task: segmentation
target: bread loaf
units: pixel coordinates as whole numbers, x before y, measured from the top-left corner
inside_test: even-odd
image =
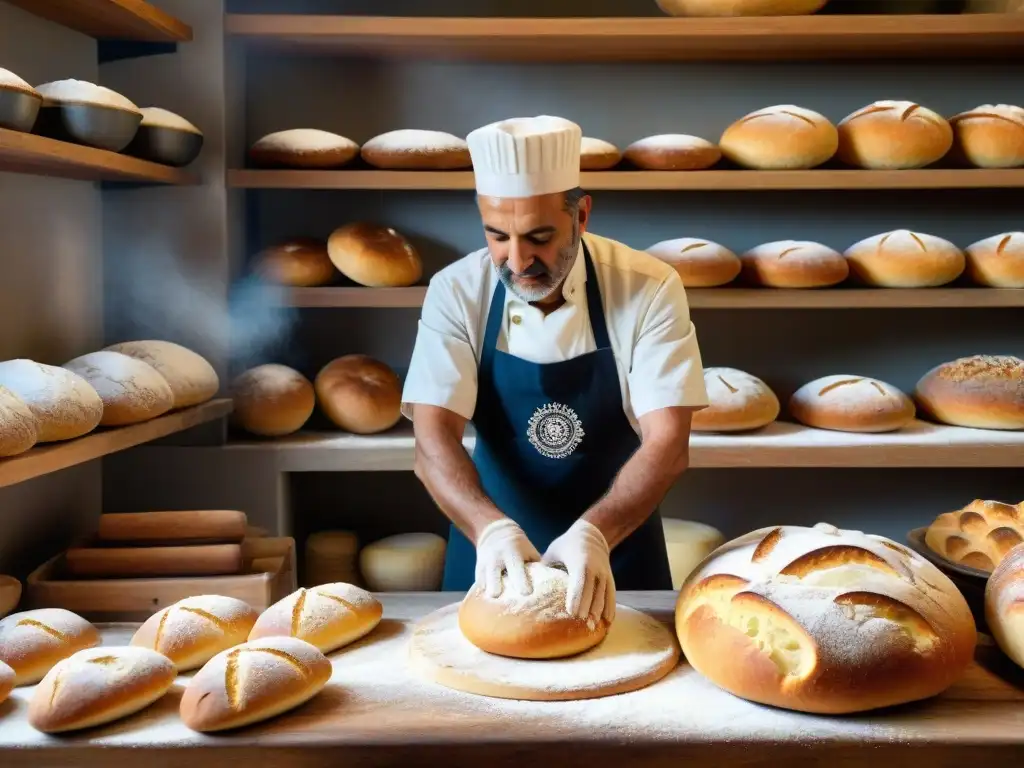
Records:
[[[622,160],[623,154],[615,145],[599,139],[583,137],[581,141],[581,151],[580,155],[581,165],[581,171],[593,171],[606,170],[615,166]]]
[[[317,129],[289,129],[268,134],[256,141],[249,150],[249,156],[254,164],[265,167],[282,167],[315,169],[338,168],[345,166],[359,154],[359,145],[347,138],[334,133]]]
[[[370,434],[382,432],[393,427],[401,417],[401,385],[398,377],[389,366],[368,356],[355,354],[343,356],[332,361],[321,369],[313,383],[321,410],[333,423],[342,429],[357,434]]]
[[[59,661],[81,650],[100,644],[100,636],[96,628],[86,620],[67,610],[55,608],[46,608],[13,613],[0,620],[0,661],[11,667],[16,674],[16,685],[26,685],[38,682]]]
[[[976,499],[960,510],[944,513],[936,517],[926,530],[925,543],[934,552],[954,563],[991,573],[1012,549],[1024,541],[1024,502],[1015,506],[996,501]]]
[[[106,87],[86,81],[74,79],[65,79],[41,84],[34,89],[44,97],[44,105],[86,105],[116,109],[139,115],[141,122],[141,112],[135,104],[121,94]]]
[[[56,664],[46,675],[34,691],[28,708],[28,721],[35,729],[47,733],[58,733],[89,728],[115,721],[140,711],[162,697],[175,682],[176,671],[171,661],[161,654],[145,648],[121,647],[99,647],[80,651]]]
[[[174,406],[174,395],[168,383],[158,371],[147,363],[120,353],[104,350],[83,355],[66,362],[63,367],[80,375],[96,390],[103,402],[103,413],[99,425],[108,427],[129,425],[149,420],[168,412]]]
[[[948,153],[953,144],[953,131],[948,121],[936,112],[911,101],[877,101],[848,115],[838,124],[839,140],[837,158],[848,165],[866,169],[908,169],[921,168],[935,163]]]
[[[698,432],[732,432],[758,429],[774,421],[778,417],[781,407],[778,398],[768,385],[760,379],[744,371],[726,367],[707,367],[704,371],[704,379],[709,401],[708,407],[695,411],[692,416],[691,428]]]
[[[916,385],[915,399],[919,408],[932,420],[956,426],[986,429],[1024,429],[1024,360],[1010,355],[977,355],[961,358],[938,365],[923,375]]]
[[[844,255],[849,263],[851,281],[864,285],[895,288],[920,288],[941,286],[953,281],[962,273],[965,267],[965,257],[959,248],[950,241],[931,235],[901,229],[874,235],[849,246]]]
[[[1006,555],[992,573],[986,584],[984,603],[986,623],[998,646],[1017,666],[1024,667],[1024,546],[1017,546]]]
[[[814,111],[794,105],[777,105],[764,108],[748,114],[726,128],[718,143],[725,157],[744,168],[767,170],[793,170],[814,168],[828,161],[836,152],[838,145],[838,133],[836,127],[824,116]]]
[[[673,589],[678,591],[692,571],[712,552],[725,541],[722,533],[713,527],[696,521],[662,518],[663,530],[670,567]]]
[[[954,134],[954,151],[957,156],[977,168],[1014,168],[1024,166],[1024,107],[1002,104],[986,104],[953,116],[950,120]]]
[[[799,422],[815,428],[849,432],[878,433],[899,430],[913,421],[916,411],[913,401],[898,388],[877,379],[847,374],[823,376],[805,384],[793,393],[788,404],[790,415]]]
[[[648,253],[674,267],[681,277],[684,287],[714,287],[730,283],[739,276],[742,266],[739,257],[730,250],[715,242],[697,238],[678,238],[658,242],[646,249]]]
[[[713,166],[720,160],[722,153],[718,146],[702,138],[684,134],[660,134],[643,138],[627,146],[624,154],[626,159],[636,167],[647,170],[674,171],[703,170]]]
[[[656,0],[658,6],[666,13],[673,16],[694,16],[698,17],[775,16],[803,15],[812,14],[824,6],[828,0]]]
[[[439,591],[442,584],[447,541],[433,532],[400,534],[383,538],[364,547],[359,554],[360,569],[369,589],[374,592]]]
[[[304,641],[290,637],[271,637],[238,646],[220,653],[208,662],[195,674],[186,687],[179,708],[180,717],[187,727],[198,732],[212,732],[245,726],[274,717],[299,706],[312,698],[326,686],[332,674],[332,663],[317,649]]]
[[[785,526],[759,529],[719,547],[686,581],[677,600],[676,629],[687,662],[716,685],[740,697],[772,706],[814,713],[845,714],[935,697],[959,678],[972,660],[978,634],[967,602],[948,577],[923,557],[883,537],[819,524],[812,528]]]
[[[4,617],[16,608],[20,600],[22,593],[22,584],[18,579],[12,576],[4,575],[0,575],[0,618]]]
[[[966,274],[971,281],[979,285],[1000,288],[1024,288],[1024,232],[1006,232],[983,239],[969,245],[965,250]]]
[[[81,376],[69,370],[24,359],[17,359],[0,362],[0,386],[4,386],[28,406],[34,416],[38,443],[54,442],[77,438],[90,432],[98,426],[103,416],[103,402],[96,390]]]
[[[405,129],[392,131],[376,136],[363,144],[361,154],[364,161],[370,165],[383,169],[410,170],[448,170],[469,168],[472,164],[467,142],[463,139],[449,133],[430,130]]]
[[[254,260],[254,271],[269,282],[292,287],[312,287],[325,285],[332,281],[337,272],[328,254],[326,242],[310,238],[296,238],[270,246],[259,253]]]
[[[36,418],[29,406],[12,391],[0,384],[0,458],[14,456],[25,452],[34,446],[38,437]]]
[[[118,352],[148,363],[160,373],[170,386],[174,396],[174,408],[179,409],[204,403],[214,397],[220,386],[218,375],[210,363],[194,351],[175,343],[162,340],[137,340],[123,342],[109,346],[107,350]]]
[[[315,391],[312,383],[299,372],[287,366],[276,364],[263,364],[242,372],[232,383],[231,390],[234,403],[233,422],[246,431],[260,436],[282,436],[296,432],[308,421],[315,407]]]
[[[742,254],[741,259],[742,266],[741,279],[750,285],[780,288],[805,289],[829,287],[842,282],[848,277],[849,267],[846,259],[838,252],[820,243],[805,241],[784,240],[762,244]]]
[[[330,236],[328,242],[328,255],[335,267],[348,278],[361,285],[369,287],[403,287],[415,284],[422,275],[422,261],[417,251],[408,240],[392,228],[365,222],[356,222],[337,228]]]
[[[0,661],[0,703],[3,703],[9,696],[15,685],[15,674],[12,668]]]

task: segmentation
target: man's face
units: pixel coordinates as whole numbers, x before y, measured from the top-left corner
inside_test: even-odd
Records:
[[[557,300],[562,282],[573,265],[589,215],[590,197],[585,197],[580,201],[578,214],[567,210],[563,193],[526,198],[477,197],[491,258],[505,287],[525,302],[546,303]]]

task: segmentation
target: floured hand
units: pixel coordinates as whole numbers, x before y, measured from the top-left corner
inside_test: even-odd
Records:
[[[482,586],[486,595],[496,598],[502,594],[503,588],[502,572],[507,573],[509,586],[516,592],[523,595],[532,594],[532,588],[526,569],[526,563],[540,561],[540,553],[529,540],[519,525],[509,518],[502,518],[491,523],[484,528],[476,544],[476,568],[475,575],[476,583]]]
[[[568,572],[568,583],[566,609],[570,614],[583,619],[604,617],[611,624],[615,615],[616,597],[614,580],[610,563],[610,551],[606,540],[600,530],[587,521],[579,519],[563,534],[551,542],[542,560],[547,565],[562,564]]]

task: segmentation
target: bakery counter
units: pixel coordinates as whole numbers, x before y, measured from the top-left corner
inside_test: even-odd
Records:
[[[658,682],[636,692],[597,699],[546,703],[496,699],[457,692],[420,680],[407,664],[408,643],[416,620],[462,597],[455,593],[383,594],[384,616],[377,628],[362,640],[331,655],[334,677],[309,703],[267,722],[207,736],[191,731],[180,721],[177,708],[190,673],[180,676],[172,689],[148,709],[107,726],[63,736],[47,736],[31,728],[25,716],[32,687],[18,688],[0,708],[0,765],[11,768],[57,765],[120,767],[187,765],[196,768],[248,765],[298,766],[399,765],[492,766],[538,764],[587,767],[612,761],[633,766],[730,765],[756,766],[853,765],[870,761],[875,768],[912,761],[935,768],[982,764],[987,767],[1019,765],[1024,751],[1024,672],[1010,664],[984,635],[966,675],[944,694],[932,700],[859,716],[811,716],[752,704],[717,689],[683,661]],[[672,624],[675,592],[619,593],[620,602]],[[104,645],[126,643],[136,625],[103,625]]]

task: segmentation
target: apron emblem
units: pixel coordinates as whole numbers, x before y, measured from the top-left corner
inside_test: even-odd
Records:
[[[527,437],[538,452],[548,458],[564,458],[572,454],[581,442],[585,434],[582,423],[573,409],[559,403],[551,403],[536,410],[530,419],[527,428]]]

